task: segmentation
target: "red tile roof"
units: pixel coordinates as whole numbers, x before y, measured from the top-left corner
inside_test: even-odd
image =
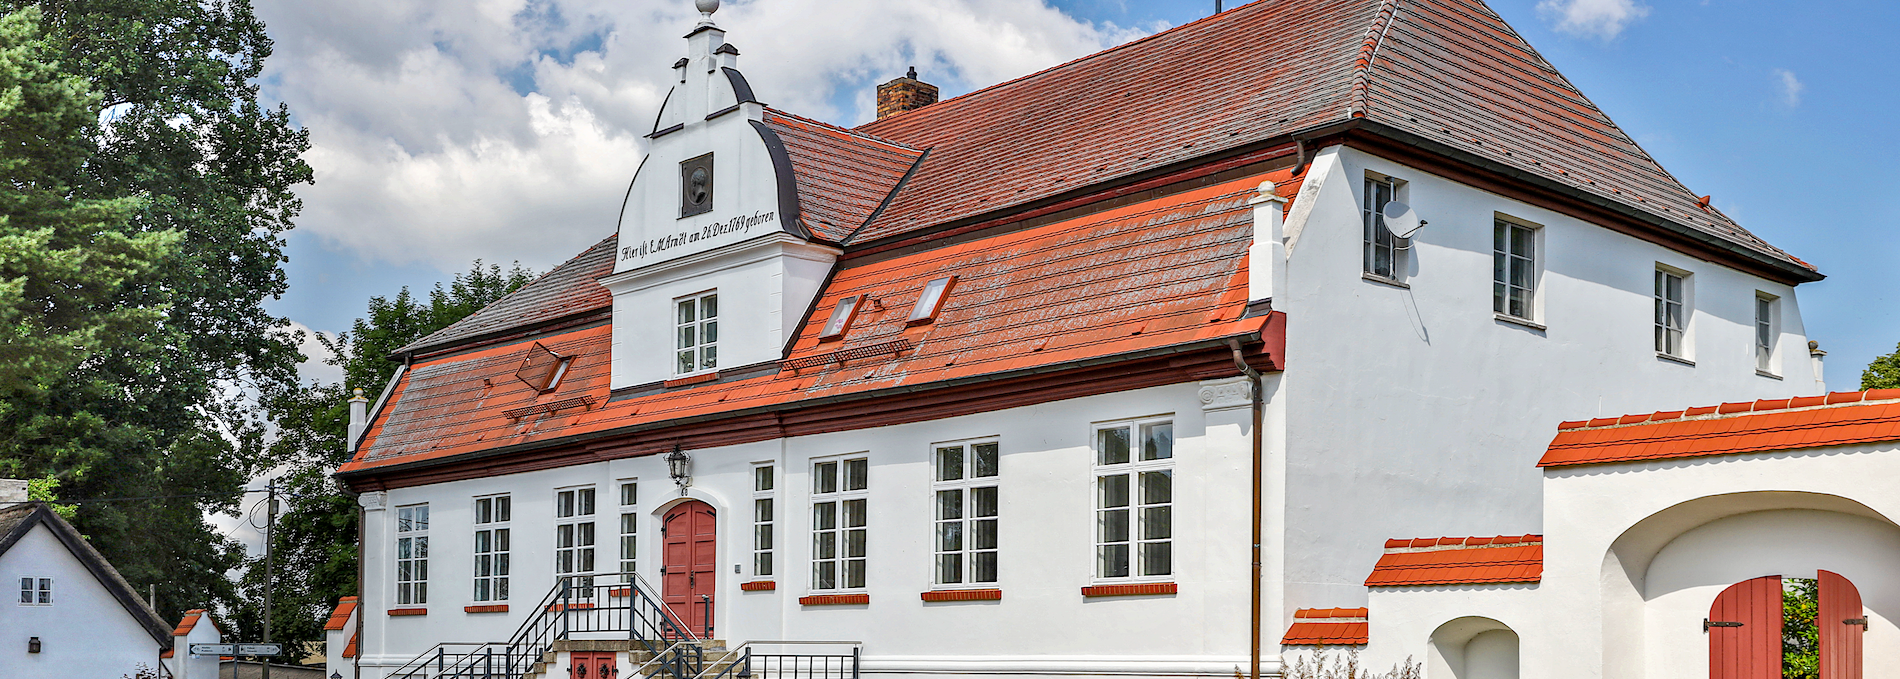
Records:
[[[1251,4],[992,87],[861,125],[857,130],[930,152],[887,210],[851,241],[868,241],[1056,196],[1069,191],[1359,118],[1445,145],[1614,204],[1621,204],[1764,258],[1810,272],[1812,268],[1756,238],[1679,183],[1480,0],[1289,0]]]
[[[328,631],[342,630],[345,626],[358,605],[358,596],[341,597],[339,602],[327,620],[324,629]]]
[[[1281,645],[1363,645],[1368,643],[1369,635],[1368,608],[1332,608],[1328,609],[1298,609],[1295,614],[1295,620],[1283,637]]]
[[[763,122],[785,143],[798,186],[802,222],[820,239],[839,244],[863,226],[898,186],[923,153],[919,150],[768,108]]]
[[[423,353],[470,340],[549,323],[611,306],[612,295],[594,280],[612,272],[617,246],[617,236],[610,236],[587,250],[540,276],[533,281],[457,322],[398,349],[398,353],[416,352]]]
[[[346,647],[342,653],[342,657],[347,658],[353,658],[357,656],[358,652],[358,637],[353,633],[346,645]]]
[[[1385,551],[1364,585],[1373,587],[1500,583],[1531,583],[1540,581],[1543,564],[1543,538],[1537,535],[1490,537],[1455,537],[1387,540]]]
[[[827,311],[842,297],[864,295],[872,300],[842,341],[818,342],[827,314],[813,313],[779,371],[758,376],[661,391],[608,402],[610,326],[603,324],[537,335],[533,340],[573,360],[557,391],[539,395],[510,376],[530,343],[500,344],[417,362],[399,381],[383,414],[372,423],[357,458],[340,468],[345,472],[626,428],[650,426],[754,409],[790,408],[801,402],[1072,363],[1258,332],[1268,317],[1242,318],[1248,296],[1243,261],[1252,238],[1249,199],[1262,178],[1258,176],[1186,191],[1166,198],[838,270],[815,307]],[[948,275],[960,277],[933,324],[908,326],[907,315],[927,280]],[[829,358],[842,348],[869,354],[843,365]],[[553,412],[523,409],[567,403]],[[1285,182],[1285,170],[1266,177]]]
[[[171,634],[175,637],[186,636],[193,630],[200,619],[210,620],[208,612],[204,609],[188,610]],[[173,658],[177,647],[173,648],[166,649],[160,654],[161,658]],[[213,627],[217,624],[213,620]]]
[[[1538,466],[1551,467],[1765,452],[1892,441],[1900,441],[1900,388],[1857,392],[1839,392],[1822,396],[1742,402],[1563,423]]]

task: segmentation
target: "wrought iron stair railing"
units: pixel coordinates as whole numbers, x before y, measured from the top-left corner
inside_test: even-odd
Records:
[[[695,679],[860,679],[861,643],[846,641],[781,641],[749,641],[727,653],[725,660],[703,669]],[[773,648],[786,646],[830,646],[836,648],[848,648],[848,652],[820,653],[800,653],[774,652]]]
[[[637,574],[627,573],[610,575],[562,576],[507,642],[447,642],[436,645],[387,675],[391,679],[521,679],[537,668],[558,641],[571,639],[576,634],[627,634],[626,638],[638,642],[653,664],[669,679],[694,679],[705,670],[701,641],[674,611],[651,595],[654,590]]]

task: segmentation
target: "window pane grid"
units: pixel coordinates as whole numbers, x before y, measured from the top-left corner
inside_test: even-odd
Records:
[[[865,496],[868,490],[868,458],[813,463],[812,527],[812,590],[862,589],[866,586],[868,551],[868,505]]]
[[[775,529],[775,513],[774,492],[775,486],[774,467],[770,465],[754,466],[753,523],[753,576],[765,577],[774,575]]]
[[[1755,331],[1756,366],[1757,370],[1766,373],[1771,373],[1774,344],[1774,336],[1772,323],[1773,299],[1758,296],[1755,301]]]
[[[428,590],[428,543],[429,505],[423,504],[397,508],[396,573],[396,605],[426,605]]]
[[[473,547],[473,601],[508,601],[510,566],[509,559],[511,532],[505,524],[511,519],[511,500],[509,495],[475,499],[475,522],[477,529],[474,534]]]
[[[1535,286],[1535,230],[1500,219],[1494,222],[1494,312],[1528,320],[1533,320],[1533,298]]]
[[[933,446],[933,583],[940,585],[997,582],[997,548],[999,445],[995,442],[943,444]]]
[[[1386,225],[1382,212],[1385,206],[1394,199],[1395,185],[1392,181],[1367,178],[1365,182],[1365,204],[1363,208],[1364,225],[1363,232],[1364,253],[1363,260],[1365,273],[1384,278],[1395,278],[1397,255],[1396,243],[1393,235]]]
[[[1673,356],[1683,356],[1682,342],[1685,329],[1684,316],[1683,277],[1666,271],[1656,270],[1655,275],[1655,347],[1657,352]]]
[[[570,584],[577,588],[580,596],[592,596],[593,577],[596,570],[596,527],[595,520],[597,493],[595,488],[577,488],[556,491],[556,515],[554,560],[556,577],[577,576]]]
[[[684,374],[715,369],[717,364],[718,320],[718,302],[716,293],[708,293],[698,296],[675,300],[676,331],[675,374]]]
[[[638,500],[637,481],[622,481],[620,485],[620,513],[619,517],[618,572],[622,574],[621,581],[627,583],[633,582],[637,571],[638,531],[640,516],[634,509]]]
[[[1099,579],[1167,577],[1172,575],[1173,430],[1169,421],[1112,425],[1097,429],[1097,464],[1095,468],[1095,576]],[[1131,452],[1129,442],[1138,442]]]

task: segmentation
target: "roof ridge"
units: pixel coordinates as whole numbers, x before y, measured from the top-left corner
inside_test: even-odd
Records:
[[[1751,402],[1734,402],[1711,406],[1690,407],[1680,410],[1630,414],[1621,416],[1562,422],[1557,426],[1558,431],[1595,430],[1620,428],[1675,421],[1689,421],[1736,418],[1751,414],[1779,411],[1815,410],[1900,401],[1900,389],[1875,389],[1852,392],[1831,392],[1823,396],[1797,397],[1782,399],[1762,399]]]
[[[924,106],[869,121],[854,130],[886,120],[893,120],[915,112],[925,110],[952,102],[967,99],[1069,67],[1127,49],[1191,27],[1249,11],[1253,8],[1270,4],[1266,2],[1251,2],[1232,9],[1217,13],[1116,45],[1014,78]]]
[[[768,106],[764,108],[766,112],[791,119],[795,121],[814,125],[843,134],[895,147],[913,153],[922,153],[923,149],[868,133],[803,116]]]
[[[1543,536],[1536,534],[1526,534],[1521,536],[1467,537],[1444,537],[1436,538],[1390,539],[1385,542],[1384,551],[1388,554],[1517,547],[1539,545],[1543,544]]]
[[[1347,113],[1349,117],[1363,117],[1369,109],[1369,98],[1368,93],[1371,76],[1371,67],[1385,38],[1396,18],[1398,0],[1381,0],[1381,4],[1372,25],[1368,27],[1353,68],[1352,99],[1354,103]]]

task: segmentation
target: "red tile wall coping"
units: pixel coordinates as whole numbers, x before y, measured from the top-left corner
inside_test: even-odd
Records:
[[[798,602],[803,606],[848,605],[869,604],[869,594],[845,594],[843,595],[816,595],[801,597]]]
[[[1362,607],[1359,608],[1298,609],[1295,614],[1295,619],[1364,619],[1368,617],[1369,609]]]
[[[499,605],[474,605],[466,606],[462,609],[467,613],[505,613],[509,611],[509,606],[504,603]]]
[[[1178,584],[1173,582],[1164,583],[1147,583],[1104,585],[1085,587],[1081,588],[1081,594],[1085,597],[1137,596],[1160,595],[1173,595],[1178,593]]]
[[[333,631],[343,629],[349,617],[358,605],[359,597],[349,596],[340,598],[338,603],[324,626],[326,631]]]
[[[767,581],[756,581],[741,583],[739,588],[743,591],[772,591],[776,589],[776,585],[775,581],[765,580]]]
[[[386,612],[388,616],[396,617],[407,616],[423,616],[427,614],[428,608],[399,608],[397,609],[388,609]]]
[[[1787,399],[1764,399],[1751,402],[1724,403],[1716,406],[1703,406],[1674,411],[1659,411],[1647,414],[1631,414],[1621,416],[1562,422],[1556,427],[1560,431],[1605,428],[1695,418],[1716,419],[1723,415],[1855,405],[1881,401],[1900,400],[1900,389],[1878,389],[1856,392],[1833,392],[1824,396],[1798,397]]]
[[[356,658],[358,651],[358,639],[356,635],[352,634],[343,653],[343,657],[348,658]]]
[[[1466,549],[1490,547],[1520,546],[1530,544],[1541,544],[1543,540],[1541,535],[1525,535],[1521,536],[1421,538],[1407,539],[1389,539],[1385,544],[1386,553],[1433,551],[1448,549]]]
[[[1504,538],[1509,542],[1498,542],[1498,538],[1444,538],[1391,541],[1364,584],[1369,587],[1423,586],[1439,585],[1535,583],[1541,580],[1544,547],[1539,536],[1523,536],[1523,538]],[[1460,545],[1458,539],[1478,543]],[[1411,547],[1414,542],[1431,546]],[[1454,541],[1443,545],[1439,541]]]
[[[1361,645],[1369,643],[1369,622],[1296,622],[1291,625],[1281,641],[1281,645],[1294,646]]]
[[[920,594],[921,600],[927,602],[980,601],[993,600],[1001,600],[1002,594],[1001,589],[966,589],[964,590],[945,590],[927,591]]]

